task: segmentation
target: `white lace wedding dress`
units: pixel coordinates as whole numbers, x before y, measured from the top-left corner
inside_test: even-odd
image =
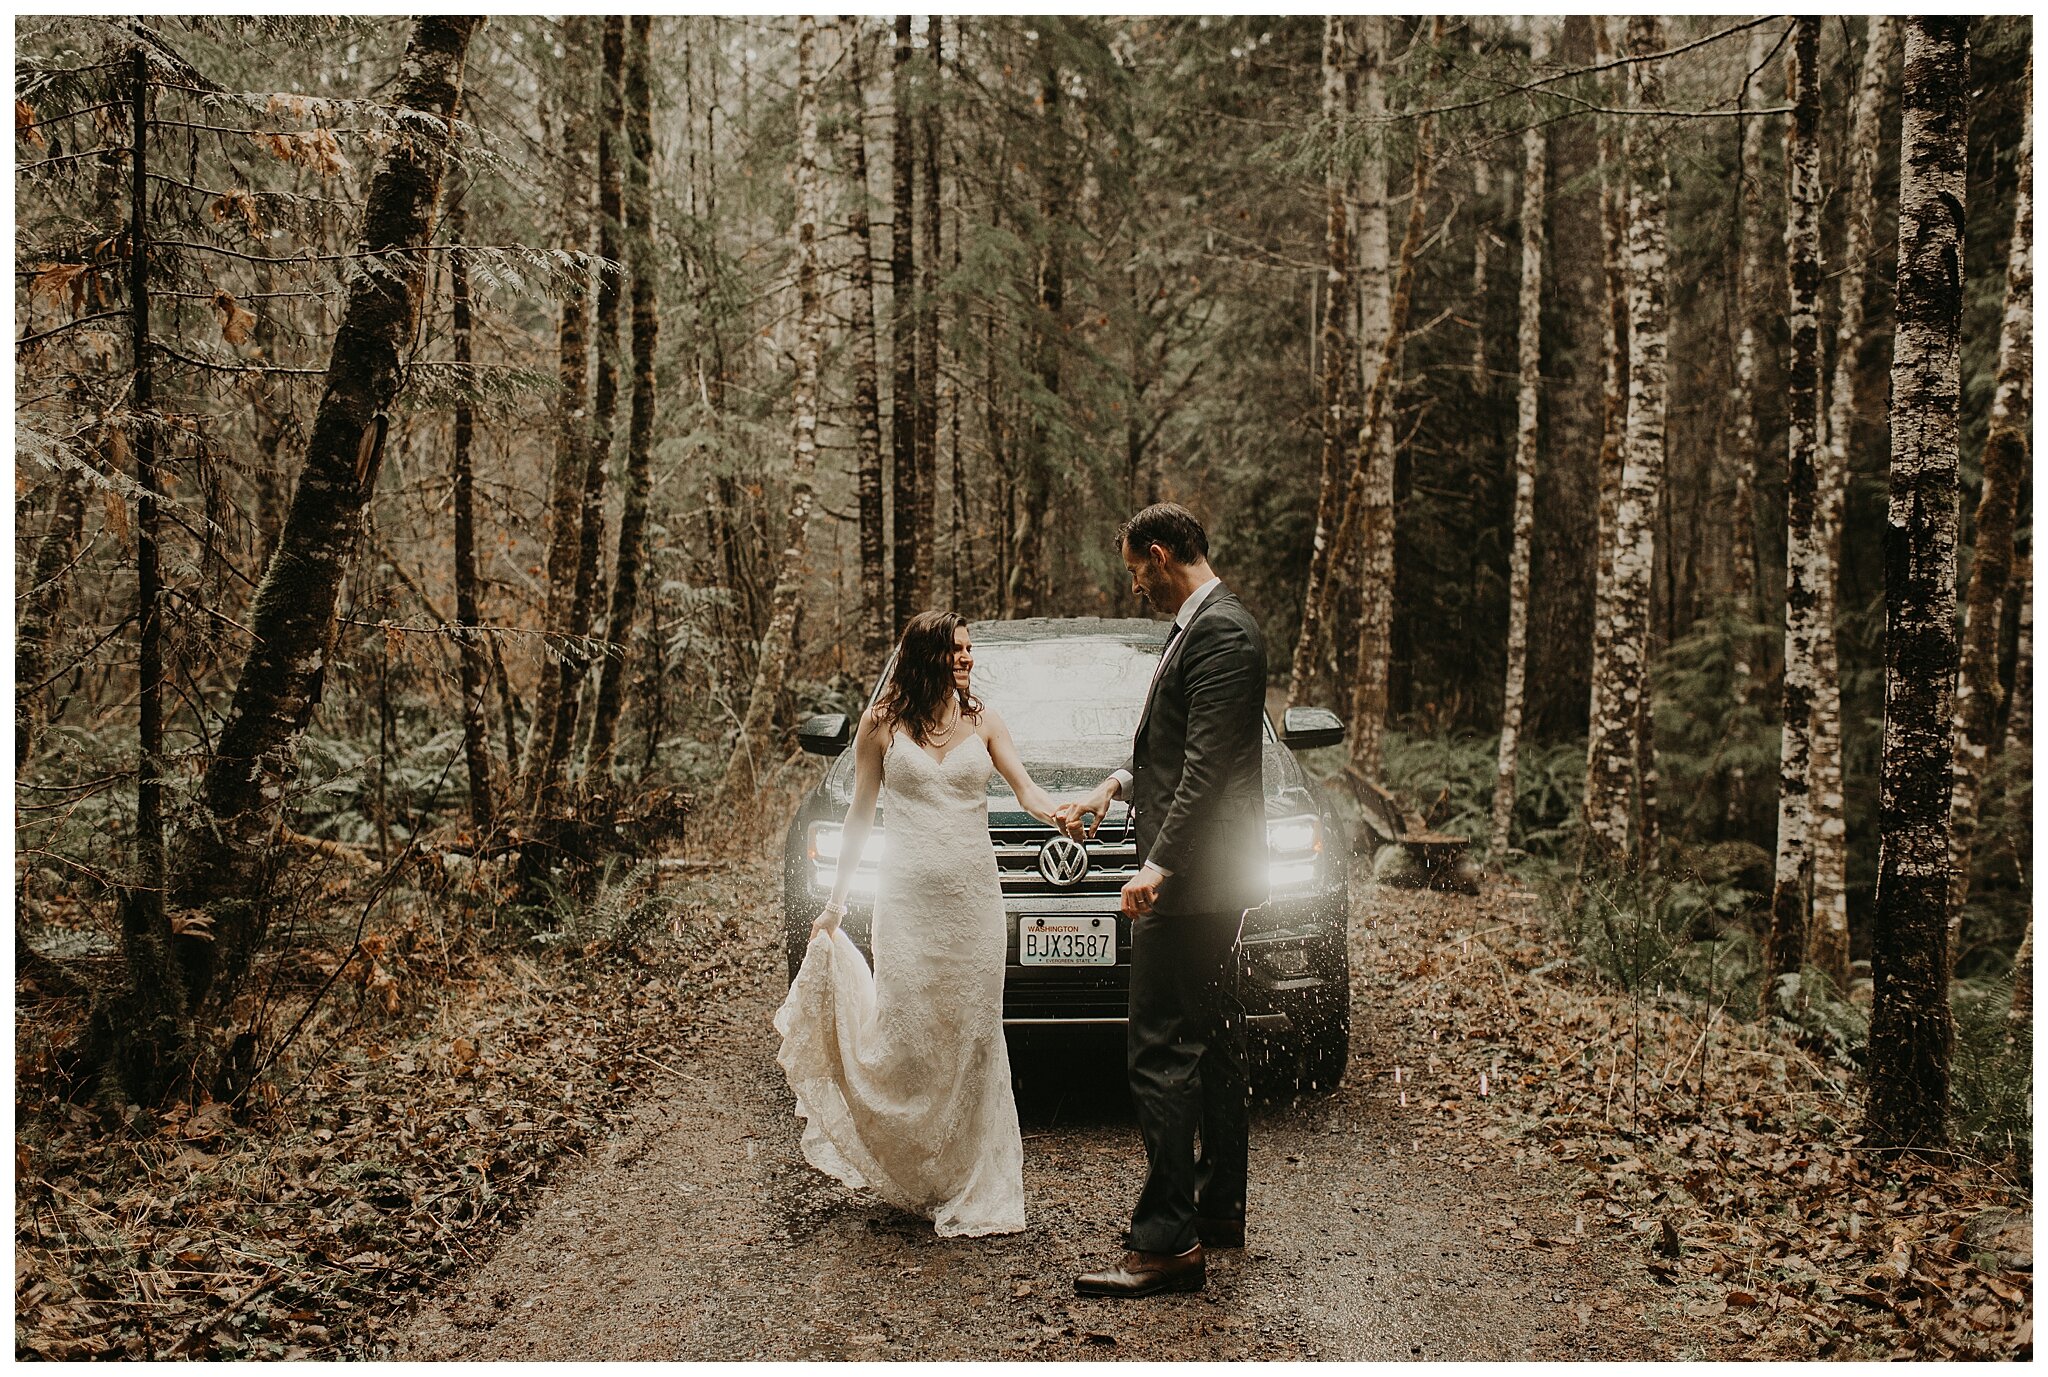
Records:
[[[778,1058],[795,1093],[806,1160],[844,1183],[931,1219],[940,1237],[1012,1233],[1024,1228],[1021,1141],[1001,1020],[1006,940],[1004,907],[986,821],[986,784],[994,765],[978,732],[936,760],[899,729],[885,751],[881,797],[886,844],[880,859],[872,939],[873,973],[844,931],[814,937],[773,1024],[783,1039]]]

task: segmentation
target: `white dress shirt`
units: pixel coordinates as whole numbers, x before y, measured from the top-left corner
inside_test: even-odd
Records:
[[[1207,596],[1221,582],[1220,577],[1213,576],[1190,593],[1178,610],[1174,619],[1177,630],[1173,643],[1161,657],[1159,665],[1155,667],[1154,683],[1164,668],[1166,661]],[[1119,795],[1127,800],[1132,799],[1134,779],[1129,771],[1118,767],[1110,776],[1117,781]],[[1171,873],[1148,860],[1145,867],[1156,871],[1163,876]]]

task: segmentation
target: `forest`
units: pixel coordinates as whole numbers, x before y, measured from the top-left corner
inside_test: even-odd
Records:
[[[467,1263],[440,1234],[511,1225],[556,1158],[603,1139],[678,1029],[778,933],[774,852],[815,766],[795,748],[806,715],[859,710],[903,622],[931,606],[986,619],[1139,616],[1111,533],[1147,502],[1182,502],[1208,525],[1216,568],[1264,623],[1275,704],[1334,707],[1347,741],[1302,758],[1355,825],[1355,896],[1403,885],[1401,846],[1373,847],[1372,809],[1462,842],[1479,899],[1529,894],[1551,958],[1591,997],[1811,1066],[1831,1142],[1862,1170],[2024,1217],[2031,1206],[2031,21],[2028,17],[530,16],[16,19],[15,966],[19,1245],[49,1260],[18,1302],[17,1350],[47,1355],[389,1353],[376,1298]],[[464,1105],[408,1151],[451,1192],[421,1261],[358,1269],[356,1321],[291,1319],[290,1281],[195,1243],[254,1177],[204,1174],[231,1151],[291,1179],[283,1142],[341,1145],[400,1122],[413,1047],[464,1097],[495,1067],[513,1110]],[[1836,1355],[2030,1353],[2030,1307],[1971,1233],[1973,1265],[1848,1311]],[[521,1099],[570,1083],[538,1008],[575,1011],[616,1059],[531,1137],[506,1136]],[[231,1280],[132,1292],[119,1259],[148,1256]],[[264,1179],[283,1229],[355,1199]],[[327,1253],[399,1257],[397,1223],[341,1231]],[[451,1145],[488,1129],[497,1145],[459,1166]],[[1839,1257],[1892,1256],[1851,1226]]]

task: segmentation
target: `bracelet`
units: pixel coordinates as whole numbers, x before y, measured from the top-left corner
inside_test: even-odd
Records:
[[[827,900],[823,907],[823,911],[830,912],[842,918],[847,915],[848,909],[846,905]]]

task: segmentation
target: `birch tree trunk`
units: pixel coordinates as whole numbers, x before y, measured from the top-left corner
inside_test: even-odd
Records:
[[[1787,549],[1781,751],[1775,870],[1770,922],[1766,937],[1762,1005],[1767,1014],[1773,1006],[1776,978],[1801,971],[1806,956],[1811,774],[1811,728],[1818,587],[1833,576],[1817,512],[1818,388],[1818,300],[1821,281],[1819,207],[1819,81],[1817,67],[1821,20],[1816,16],[1795,19],[1787,57],[1787,93],[1793,107],[1786,144],[1787,206],[1786,245],[1789,343],[1788,360]]]
[[[892,154],[891,313],[893,532],[893,638],[919,608],[917,554],[918,491],[916,328],[914,265],[914,194],[915,128],[911,108],[912,16],[903,13],[895,16],[891,95],[893,111]]]
[[[1888,16],[1871,19],[1850,135],[1851,181],[1832,386],[1818,481],[1818,520],[1821,551],[1828,568],[1814,589],[1815,615],[1810,840],[1813,868],[1809,963],[1846,989],[1849,972],[1849,929],[1846,896],[1847,851],[1842,779],[1841,698],[1836,623],[1838,565],[1842,516],[1857,407],[1856,360],[1863,342],[1868,267],[1874,251],[1875,190],[1889,71],[1898,54],[1899,20]]]
[[[1768,274],[1765,270],[1764,116],[1744,115],[1741,120],[1736,279],[1737,283],[1737,336],[1734,359],[1735,393],[1732,406],[1734,481],[1731,513],[1732,541],[1730,578],[1733,603],[1738,616],[1751,623],[1760,619],[1756,599],[1758,561],[1754,491],[1761,443],[1757,384],[1760,316],[1768,309]],[[1756,86],[1767,63],[1773,37],[1763,25],[1751,30],[1746,60],[1748,76],[1741,97],[1744,109],[1759,103]],[[1753,647],[1747,636],[1738,639],[1734,671],[1738,692],[1747,693]]]
[[[1394,438],[1391,414],[1399,360],[1411,303],[1415,262],[1421,246],[1434,152],[1434,120],[1427,115],[1417,121],[1411,179],[1409,215],[1398,257],[1381,352],[1366,398],[1345,518],[1340,520],[1336,562],[1340,570],[1351,567],[1350,551],[1355,550],[1360,614],[1350,708],[1349,770],[1363,779],[1378,779],[1382,764],[1382,746],[1387,710],[1395,579]],[[1442,47],[1443,17],[1433,17],[1429,36],[1432,48]]]
[[[1872,925],[1874,996],[1869,1039],[1866,1141],[1876,1147],[1928,1148],[1945,1142],[1953,1025],[1948,997],[1947,918],[1952,701],[1958,657],[1954,625],[1963,242],[1967,100],[1967,19],[1923,16],[1907,20],[1903,82],[1898,273],[1891,409],[1893,442],[1885,552],[1885,711],[1880,779],[1879,871]]]
[[[1488,216],[1493,189],[1492,167],[1482,149],[1473,159],[1474,239],[1471,291],[1469,310],[1473,318],[1472,367],[1474,392],[1483,397],[1492,391],[1487,366],[1486,329],[1485,313],[1491,258],[1492,229]]]
[[[1628,402],[1621,481],[1615,511],[1608,659],[1589,751],[1593,781],[1587,808],[1591,845],[1611,863],[1645,862],[1631,827],[1640,763],[1639,735],[1650,727],[1645,708],[1650,641],[1650,602],[1657,509],[1661,496],[1665,442],[1668,254],[1666,215],[1670,179],[1660,132],[1641,119],[1625,130],[1623,160],[1629,178],[1627,276],[1629,311]],[[1656,63],[1637,63],[1628,70],[1629,103],[1637,108],[1662,106],[1662,76]],[[1657,52],[1663,47],[1662,20],[1654,16],[1631,16],[1627,26],[1628,48],[1638,54]]]
[[[210,996],[222,1006],[262,938],[268,915],[253,874],[279,824],[301,739],[318,705],[333,644],[341,586],[354,562],[363,513],[375,487],[389,411],[400,386],[402,361],[416,330],[426,277],[426,255],[444,172],[450,124],[459,99],[466,51],[480,19],[434,15],[416,20],[392,97],[413,132],[384,153],[366,195],[359,251],[379,259],[382,269],[351,280],[292,504],[250,611],[251,646],[201,789],[209,824],[182,837],[181,900],[213,914],[213,940],[182,943],[192,1008]]]
[[[590,291],[587,276],[582,276],[561,302],[557,338],[558,393],[555,452],[551,471],[544,625],[553,659],[543,665],[528,745],[524,800],[529,811],[550,809],[562,763],[555,749],[561,712],[574,709],[563,702],[567,663],[582,650],[573,640],[589,631],[574,622],[576,576],[581,552],[582,486],[586,478],[589,442],[588,392]],[[562,19],[564,58],[561,70],[561,144],[557,162],[561,250],[579,255],[589,249],[591,173],[586,93],[592,85],[591,54],[595,29],[591,16],[571,14]]]
[[[1974,548],[1963,613],[1960,665],[1954,708],[1951,807],[1951,877],[1948,901],[1948,947],[1951,966],[1957,957],[1963,911],[1968,895],[1981,780],[1994,742],[2000,685],[1998,672],[2001,599],[2012,582],[2016,522],[2020,491],[2026,479],[2032,367],[2031,122],[2022,136],[2017,163],[2017,197],[2008,260],[1996,382],[1982,464],[1982,481],[1974,522]]]
[[[652,185],[652,90],[650,80],[650,16],[632,16],[630,38],[624,42],[623,123],[628,156],[624,192],[624,236],[631,287],[631,359],[633,372],[624,491],[605,634],[605,653],[594,708],[587,767],[594,777],[608,770],[621,715],[632,630],[639,611],[641,577],[645,561],[656,394],[655,358],[658,341],[657,260],[653,234]]]
[[[474,478],[471,454],[474,428],[473,409],[465,395],[453,409],[452,453],[453,555],[464,742],[472,824],[479,838],[489,835],[495,827],[495,799],[487,713],[488,665],[480,628],[479,580],[475,557]],[[465,200],[454,196],[447,215],[449,233],[453,359],[461,388],[471,387],[472,315],[467,258],[460,248],[466,238]]]
[[[1523,132],[1523,149],[1515,487],[1509,567],[1509,617],[1505,684],[1489,851],[1494,865],[1501,865],[1509,847],[1517,784],[1519,738],[1524,710],[1531,567],[1541,399],[1541,311],[1543,276],[1546,150],[1544,131],[1533,127]],[[1548,57],[1550,18],[1538,15],[1530,20],[1531,67],[1540,67]]]
[[[1346,182],[1338,145],[1345,132],[1344,16],[1327,15],[1323,26],[1323,135],[1331,145],[1326,165],[1326,305],[1323,313],[1319,386],[1321,395],[1321,468],[1308,583],[1290,671],[1288,695],[1289,706],[1300,704],[1308,694],[1314,672],[1315,650],[1320,643],[1323,590],[1329,571],[1328,550],[1347,461],[1350,426],[1350,234],[1347,223]]]
[[[1630,323],[1626,271],[1627,206],[1618,117],[1604,118],[1600,135],[1602,257],[1606,327],[1603,340],[1602,438],[1597,467],[1597,522],[1594,613],[1591,651],[1586,775],[1583,796],[1589,848],[1599,848],[1594,809],[1600,783],[1599,730],[1605,720],[1613,663],[1613,613],[1617,543],[1616,516],[1620,500],[1627,412],[1627,367]],[[1603,64],[1613,59],[1615,47],[1610,18],[1593,16],[1596,58]]]
[[[862,600],[862,648],[867,670],[878,672],[892,639],[893,622],[885,564],[885,532],[873,270],[865,131],[866,102],[862,65],[862,19],[842,18],[851,108],[843,136],[850,182],[849,230],[853,240],[851,267],[853,293],[851,337],[857,458]]]
[[[763,754],[768,750],[774,707],[784,684],[801,586],[816,467],[817,396],[822,338],[818,267],[819,196],[817,158],[818,126],[814,70],[815,20],[808,15],[798,16],[796,227],[799,310],[793,402],[793,457],[785,545],[780,558],[768,626],[760,646],[754,680],[740,731],[716,793],[723,809],[751,796],[759,785]]]

